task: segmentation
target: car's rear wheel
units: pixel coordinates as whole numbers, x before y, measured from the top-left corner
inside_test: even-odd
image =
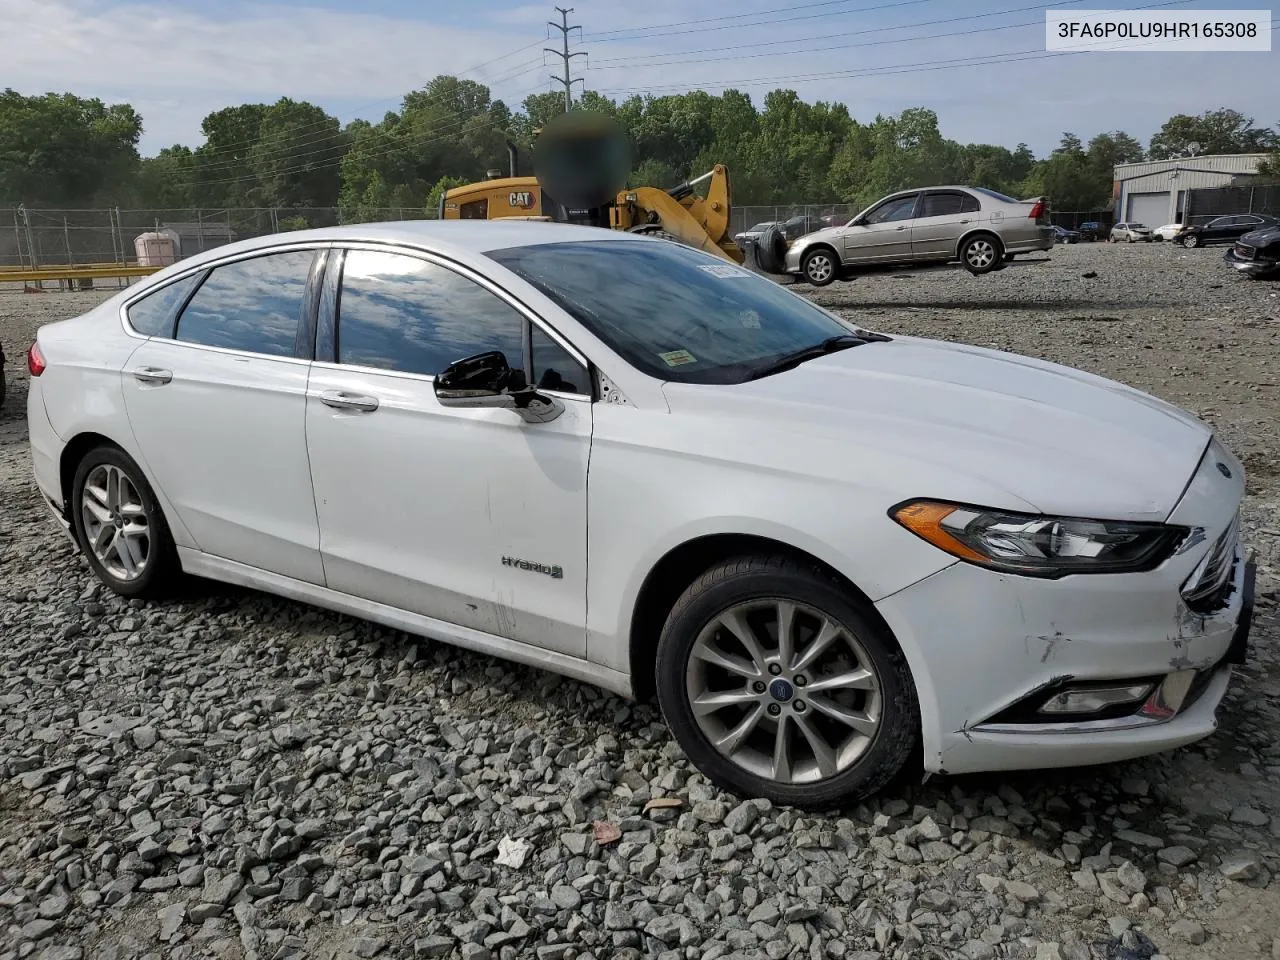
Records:
[[[999,240],[994,236],[986,234],[978,234],[967,239],[962,245],[959,253],[961,261],[967,270],[975,275],[987,273],[997,268],[1002,262],[1003,250]]]
[[[836,279],[838,274],[838,265],[837,258],[831,250],[824,248],[818,248],[806,254],[800,270],[808,283],[819,287],[828,285]]]
[[[147,597],[162,593],[180,570],[171,534],[155,496],[137,464],[119,448],[103,445],[93,449],[82,459],[75,474],[70,505],[75,536],[95,575],[114,592],[127,597]]]
[[[907,762],[918,740],[920,723],[914,684],[902,653],[871,610],[823,570],[779,556],[748,556],[722,563],[703,574],[686,591],[668,616],[659,644],[656,667],[658,697],[669,726],[692,762],[713,782],[740,795],[765,797],[776,803],[819,809],[872,795],[891,782]]]

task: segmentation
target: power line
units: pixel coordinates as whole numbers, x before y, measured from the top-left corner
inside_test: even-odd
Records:
[[[931,61],[919,63],[901,64],[847,71],[728,80],[704,85],[677,84],[653,85],[642,88],[600,88],[597,92],[603,94],[647,93],[659,89],[700,89],[708,85],[724,88],[731,86],[748,86],[829,79],[838,79],[877,75],[894,75],[952,69],[960,67],[1039,60],[1098,52],[1089,50],[1074,50],[1046,52],[1041,48],[1030,50],[963,58],[947,61]],[[1280,22],[1272,26],[1272,31],[1280,30]],[[1164,41],[1156,40],[1150,43],[1159,43]]]
[[[544,46],[544,51],[561,58],[563,62],[563,79],[553,76],[552,80],[563,84],[565,99],[565,112],[571,111],[572,99],[571,91],[573,82],[584,82],[581,78],[571,79],[570,72],[571,58],[579,56],[586,56],[586,51],[576,51],[571,53],[569,49],[569,33],[573,30],[578,30],[581,38],[581,25],[568,25],[568,14],[572,12],[574,8],[563,8],[558,6],[554,8],[561,14],[561,23],[557,24],[553,21],[548,21],[549,26],[562,32],[562,50],[557,50]]]
[[[682,63],[679,57],[811,42],[953,23],[1035,10],[1042,11],[1077,0],[1057,0],[1057,2],[1027,6],[992,12],[893,26],[872,28],[784,40],[775,40],[721,47],[602,59],[592,70],[641,69],[653,66],[665,66]],[[925,40],[942,39],[1042,25],[1044,21],[1036,20],[967,30],[897,38],[887,38],[861,43],[806,48],[802,51],[789,50],[766,53],[700,57],[699,62],[709,62],[777,56],[794,56],[797,52],[814,53],[870,46],[906,43]],[[1181,5],[1193,0],[1167,0],[1163,2],[1132,8],[1137,10]],[[637,60],[661,61],[650,63],[632,63]],[[629,66],[604,66],[602,65],[631,63]]]
[[[821,1],[762,11],[680,21],[666,24],[621,29],[590,34],[587,38],[601,42],[609,42],[644,39],[671,35],[670,28],[697,24],[699,29],[680,31],[678,33],[701,32],[705,29],[723,29],[719,28],[705,28],[706,24],[727,21],[739,21],[746,17],[758,17],[780,13],[793,13],[798,10],[844,5],[854,0],[821,0]],[[837,16],[849,13],[861,13],[929,3],[938,0],[895,0],[891,2],[851,10],[831,12],[800,17],[789,17],[776,20],[763,20],[752,23],[734,24],[748,27],[764,25],[775,22],[785,22],[829,16]],[[625,33],[635,33],[640,31],[662,31],[652,36],[616,36]]]

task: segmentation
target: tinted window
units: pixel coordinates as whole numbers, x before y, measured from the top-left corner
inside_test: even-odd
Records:
[[[305,291],[314,251],[295,251],[261,256],[228,264],[214,269],[183,310],[177,325],[177,340],[275,356],[293,356]]]
[[[684,245],[635,239],[555,243],[491,251],[488,255],[534,285],[638,369],[663,380],[708,383],[742,383],[784,355],[820,344],[830,337],[851,334],[853,330],[822,309],[765,277]]]
[[[462,204],[460,208],[460,218],[465,219],[487,219],[487,198],[469,203]]]
[[[188,277],[170,284],[146,296],[127,307],[128,323],[139,333],[149,336],[172,337],[174,315],[201,276],[197,273]]]
[[[583,395],[590,395],[590,386],[586,369],[580,364],[555,340],[535,326],[532,332],[533,373],[535,385],[543,389]]]
[[[926,194],[923,201],[920,217],[946,216],[978,211],[980,207],[976,199],[966,194],[954,193]]]
[[[871,224],[875,224],[910,219],[916,200],[916,194],[905,197],[891,200],[874,209],[866,216],[866,221]]]
[[[515,309],[479,285],[444,267],[411,256],[354,249],[346,254],[338,303],[337,362],[432,376],[439,374],[451,363],[486,351],[501,350],[514,370],[523,367],[522,328],[525,319]]]

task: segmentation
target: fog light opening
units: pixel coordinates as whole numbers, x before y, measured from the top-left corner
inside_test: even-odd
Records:
[[[1146,682],[1121,685],[1090,687],[1078,687],[1061,691],[1050,696],[1039,708],[1039,714],[1050,716],[1097,714],[1121,706],[1140,703],[1146,699],[1153,689],[1153,683]]]

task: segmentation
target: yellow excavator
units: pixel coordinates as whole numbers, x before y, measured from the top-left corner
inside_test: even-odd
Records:
[[[439,216],[443,219],[531,219],[584,224],[663,237],[698,248],[741,265],[746,256],[730,235],[731,191],[727,168],[718,164],[708,173],[669,189],[645,186],[624,189],[629,163],[625,134],[611,118],[583,112],[564,113],[537,134],[535,142],[535,176],[520,176],[518,147],[508,139],[509,177],[492,170],[489,179],[448,190],[440,199]]]

